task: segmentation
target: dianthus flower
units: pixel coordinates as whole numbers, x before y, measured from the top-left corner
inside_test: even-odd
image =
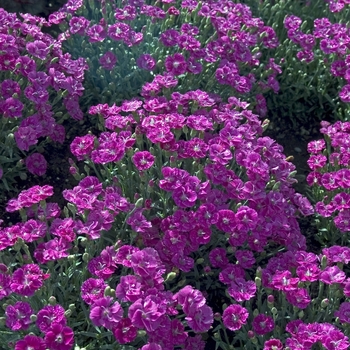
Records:
[[[28,170],[31,173],[38,176],[41,176],[45,174],[47,169],[47,162],[43,155],[39,153],[33,153],[26,158],[25,163]]]
[[[209,330],[214,320],[213,317],[213,312],[211,308],[207,305],[205,304],[198,308],[195,304],[193,307],[190,307],[185,318],[187,321],[189,327],[195,332],[199,333],[203,333]]]
[[[102,56],[100,57],[99,62],[102,67],[107,70],[112,70],[115,66],[117,62],[117,57],[111,52],[107,52]]]
[[[187,286],[183,288],[180,291],[174,295],[174,300],[178,300],[176,301],[182,306],[183,310],[186,314],[189,313],[190,309],[194,307],[199,308],[205,305],[206,300],[203,295],[200,291],[195,289],[191,286]]]
[[[116,297],[122,301],[123,302],[134,302],[140,298],[143,294],[144,293],[141,289],[142,285],[141,284],[140,279],[138,276],[130,275],[125,275],[127,276],[122,276],[120,277],[120,281],[116,288]]]
[[[106,284],[103,279],[101,279],[89,278],[82,283],[81,290],[81,296],[84,301],[88,304],[90,305],[94,304],[95,301],[103,297],[105,288],[109,285]]]
[[[137,66],[142,69],[149,70],[149,71],[153,70],[156,64],[156,62],[154,58],[149,54],[142,54],[136,61]]]
[[[272,317],[264,315],[265,314],[261,314],[257,316],[256,316],[253,321],[252,326],[255,333],[259,335],[263,335],[270,332],[274,329],[274,322]]]
[[[240,329],[246,322],[249,316],[249,314],[248,310],[240,305],[236,304],[227,307],[224,311],[222,317],[223,323],[225,327],[232,331],[236,331]]]
[[[90,134],[80,137],[75,137],[70,146],[70,149],[72,153],[76,156],[78,160],[83,160],[85,155],[86,156],[92,153],[93,148],[94,150],[94,145],[95,137],[92,135],[88,135]]]
[[[228,294],[238,302],[249,300],[255,295],[256,291],[256,284],[252,281],[247,281],[243,278],[236,277],[231,283],[228,289]]]
[[[73,331],[70,327],[64,326],[58,323],[54,323],[51,327],[47,332],[44,339],[46,347],[52,350],[70,350],[74,344],[74,335]]]
[[[182,54],[178,53],[173,54],[175,55],[169,56],[165,59],[165,66],[166,70],[176,76],[176,75],[180,75],[185,73],[187,69],[187,64],[185,58]]]
[[[102,326],[110,330],[114,328],[123,317],[123,310],[120,304],[116,300],[113,304],[113,298],[108,296],[98,299],[92,304],[90,312],[90,318],[92,322],[95,326]]]
[[[344,272],[337,266],[333,266],[331,267],[327,267],[320,273],[319,278],[320,281],[326,284],[330,284],[341,283],[346,279],[346,276]]]
[[[229,263],[228,259],[226,255],[226,250],[223,248],[213,248],[209,254],[209,258],[210,262],[213,267],[225,268],[228,264]]]
[[[264,346],[263,350],[281,350],[283,349],[283,345],[281,341],[278,339],[269,339],[271,340],[267,340],[264,344]]]
[[[45,350],[46,348],[45,344],[43,339],[37,336],[33,335],[26,335],[24,338],[16,342],[15,346],[15,350],[28,350],[32,349],[39,350]]]
[[[22,296],[32,296],[36,291],[42,287],[43,281],[49,277],[49,274],[44,274],[42,270],[40,269],[38,265],[34,264],[27,264],[18,269],[14,272],[12,276],[11,287],[12,292],[16,293]]]
[[[155,158],[150,152],[146,151],[138,151],[133,155],[132,160],[136,168],[140,171],[146,170],[150,168],[151,168],[154,163]]]
[[[6,320],[6,326],[13,330],[13,331],[24,330],[28,329],[31,322],[30,317],[33,313],[33,310],[28,302],[22,302],[18,301],[13,305],[8,305],[5,310]]]
[[[153,295],[149,295],[142,299],[140,298],[129,307],[128,316],[136,327],[140,329],[144,329],[148,332],[153,332],[159,327],[162,322],[164,322],[163,317],[165,317],[166,310],[166,306],[164,302],[160,297]]]
[[[39,328],[41,332],[46,333],[50,330],[53,324],[59,324],[63,326],[65,326],[67,322],[66,318],[65,317],[65,312],[64,308],[60,305],[56,304],[58,305],[51,306],[53,305],[48,305],[44,307],[37,313],[37,317],[36,324],[38,328]]]
[[[117,341],[121,344],[125,344],[131,342],[136,338],[137,334],[137,329],[133,324],[130,318],[122,318],[118,323],[113,329],[113,333]]]
[[[343,302],[340,306],[339,310],[334,313],[335,317],[338,317],[341,323],[350,323],[350,302]]]
[[[295,290],[285,291],[286,298],[290,304],[291,303],[294,307],[295,306],[301,309],[305,309],[310,303],[311,302],[311,298],[306,288],[299,288]]]

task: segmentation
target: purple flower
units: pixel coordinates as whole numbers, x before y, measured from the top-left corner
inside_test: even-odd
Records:
[[[83,160],[85,155],[86,156],[91,154],[91,153],[94,148],[95,137],[89,134],[81,137],[75,137],[70,146],[70,151],[71,149],[72,154],[76,156],[78,160]]]
[[[45,174],[47,169],[47,162],[42,154],[38,153],[34,153],[32,154],[26,158],[25,163],[28,170],[31,173],[38,176],[41,176]]]
[[[194,308],[197,309],[202,307],[206,302],[206,300],[201,292],[188,285],[180,290],[179,292],[174,295],[174,299],[182,306],[183,310],[186,314],[190,313],[190,310]]]
[[[350,102],[350,84],[348,84],[343,86],[339,94],[341,101],[346,103]]]
[[[107,37],[107,33],[102,25],[93,25],[88,29],[86,33],[89,37],[89,42],[93,42],[91,43],[97,42],[101,42]]]
[[[119,344],[125,344],[131,342],[136,338],[137,334],[137,329],[133,324],[130,318],[124,318],[113,328],[113,333]]]
[[[114,24],[109,26],[108,29],[108,33],[109,37],[116,41],[119,40],[123,40],[128,38],[129,33],[131,29],[131,27],[127,24],[119,22],[119,23]]]
[[[267,316],[263,314],[259,314],[261,315],[256,316],[253,321],[252,326],[255,333],[259,335],[263,335],[270,332],[274,329],[274,322],[272,317],[271,316]]]
[[[44,274],[37,264],[27,264],[19,268],[13,273],[12,278],[11,285],[10,285],[12,292],[16,293],[22,296],[33,296],[36,291],[40,289],[43,285],[43,281],[49,277],[49,274]]]
[[[176,75],[180,75],[185,73],[187,69],[187,64],[185,58],[182,54],[178,53],[173,54],[175,55],[169,56],[165,59],[165,67],[167,71],[176,76]]]
[[[292,305],[301,309],[305,309],[310,303],[311,302],[311,298],[306,288],[298,288],[295,290],[287,291],[285,292],[286,298]]]
[[[339,318],[340,322],[345,323],[350,323],[350,302],[343,302],[340,306],[339,310],[334,313],[334,316]]]
[[[212,310],[209,306],[205,305],[200,306],[202,307],[193,306],[195,307],[190,307],[187,313],[186,319],[189,327],[191,327],[193,331],[199,333],[203,333],[209,330],[214,320],[213,317],[213,312]]]
[[[248,310],[240,305],[238,305],[234,304],[227,307],[224,311],[222,317],[223,323],[225,327],[232,331],[236,331],[240,329],[242,325],[246,324],[249,314]]]
[[[46,347],[52,350],[71,350],[74,343],[74,335],[73,330],[69,327],[64,326],[58,323],[54,323],[45,335],[44,339]]]
[[[104,281],[105,280],[101,279],[89,278],[82,283],[81,290],[81,296],[82,298],[87,304],[92,305],[96,302],[95,301],[103,297],[105,288],[108,286]]]
[[[15,346],[15,350],[26,350],[30,349],[41,350],[45,350],[46,348],[45,344],[42,338],[39,337],[34,335],[26,335],[24,338],[16,342]]]
[[[104,69],[108,70],[112,70],[115,66],[117,62],[117,57],[111,52],[106,52],[99,60],[99,62]]]
[[[143,296],[143,292],[141,289],[142,286],[139,277],[132,275],[125,275],[127,276],[122,276],[120,277],[120,281],[116,288],[116,297],[122,301],[125,302],[134,302]]]
[[[85,17],[72,17],[69,22],[69,29],[72,34],[76,34],[83,35],[85,34],[88,27],[90,23]]]
[[[114,17],[119,21],[130,21],[135,19],[137,14],[136,11],[136,6],[128,5],[121,8],[116,8],[114,13]]]
[[[0,86],[1,86],[0,89],[2,97],[5,99],[12,97],[15,94],[19,95],[21,91],[20,85],[17,82],[10,79],[5,79],[7,80],[3,80],[3,81]]]
[[[56,304],[58,305],[51,306],[53,305],[48,305],[46,306],[38,312],[37,317],[36,325],[43,333],[47,333],[49,331],[53,324],[59,324],[63,326],[65,326],[67,322],[66,318],[65,317],[65,312],[64,308],[60,305]]]
[[[8,118],[12,118],[21,117],[22,115],[22,111],[24,107],[23,103],[16,98],[10,97],[0,102],[0,111],[3,115],[3,117]]]
[[[138,151],[133,155],[132,160],[135,166],[139,171],[143,171],[148,169],[151,168],[154,163],[155,158],[150,152],[146,151]]]
[[[166,306],[164,302],[162,302],[161,298],[154,295],[150,295],[143,299],[139,299],[135,302],[129,307],[128,316],[131,320],[134,326],[140,329],[144,329],[148,332],[152,332],[156,330],[160,325],[163,321],[163,316],[165,317],[166,310]]]
[[[106,328],[112,330],[119,322],[123,316],[123,310],[120,304],[116,300],[113,304],[113,297],[102,297],[104,298],[97,299],[91,307],[90,314],[90,318],[92,322],[95,326],[102,326]]]
[[[343,283],[346,278],[346,276],[344,272],[337,266],[333,266],[331,267],[327,267],[320,273],[319,280],[324,283],[326,284]]]
[[[230,285],[228,289],[228,294],[238,302],[246,301],[251,299],[255,295],[256,291],[256,284],[252,281],[247,281],[243,278],[238,277],[233,280]]]
[[[136,61],[137,65],[139,68],[151,71],[155,67],[156,63],[155,59],[149,54],[142,54]]]
[[[17,302],[13,305],[8,305],[5,310],[6,320],[6,326],[12,330],[15,331],[28,329],[31,322],[30,317],[33,313],[33,310],[28,302]]]
[[[47,43],[44,42],[40,40],[35,40],[34,42],[30,42],[26,44],[26,48],[29,53],[35,57],[36,57],[42,60],[45,60],[48,56],[50,49],[50,48]]]

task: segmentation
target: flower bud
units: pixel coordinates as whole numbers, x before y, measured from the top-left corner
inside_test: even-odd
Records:
[[[247,334],[250,339],[254,338],[255,336],[254,332],[251,330],[249,330]]]
[[[84,262],[88,262],[90,259],[90,255],[88,253],[84,253],[82,258]]]
[[[48,300],[49,304],[53,306],[57,304],[57,301],[55,297],[54,296],[50,296],[50,298]]]
[[[257,287],[261,287],[261,278],[259,277],[255,277],[255,283]]]
[[[169,282],[175,279],[177,275],[175,272],[172,272],[168,273],[166,277],[165,282]]]
[[[70,310],[74,311],[76,308],[75,304],[70,304],[69,307]]]
[[[299,319],[302,319],[304,316],[304,312],[302,309],[298,314]]]
[[[68,318],[71,316],[72,312],[73,311],[69,309],[65,311],[64,315],[67,319]]]
[[[321,306],[322,308],[326,308],[329,304],[329,299],[327,298],[323,299],[321,302]]]
[[[258,309],[254,309],[253,314],[254,318],[255,317],[259,315],[259,310]]]
[[[34,314],[33,313],[30,317],[31,322],[34,323],[37,321],[37,316]]]
[[[216,321],[220,321],[221,319],[221,314],[218,312],[217,312],[214,314],[214,318]]]
[[[274,315],[275,315],[279,312],[278,311],[276,307],[272,307],[271,309],[271,313]]]

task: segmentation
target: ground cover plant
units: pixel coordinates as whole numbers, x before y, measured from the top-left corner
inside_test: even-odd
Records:
[[[113,349],[169,350],[174,349],[349,349],[350,321],[349,237],[350,225],[349,139],[350,29],[345,22],[349,1],[220,1],[170,0],[154,1],[70,0],[58,11],[45,18],[26,13],[17,16],[0,9],[0,42],[1,180],[3,214],[0,231],[0,340],[4,349],[26,350]],[[320,138],[309,143],[308,193],[295,191],[297,168],[276,141],[264,133],[279,112],[286,113],[286,124],[297,126],[303,121],[313,125],[320,123]],[[51,158],[60,146],[71,178],[62,184],[48,175]],[[299,224],[304,217],[318,233],[310,238]],[[292,119],[301,107],[302,118]]]

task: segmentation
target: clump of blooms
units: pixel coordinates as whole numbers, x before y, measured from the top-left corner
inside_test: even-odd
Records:
[[[347,234],[349,221],[348,148],[349,123],[321,123],[326,139],[313,141],[308,145],[310,173],[306,180],[313,188],[316,207],[294,189],[296,169],[279,144],[263,134],[270,122],[260,119],[268,113],[265,93],[282,91],[277,76],[282,73],[278,60],[268,54],[280,46],[276,32],[253,14],[248,6],[230,1],[169,0],[147,4],[143,0],[115,1],[69,1],[61,10],[50,15],[48,20],[22,13],[23,21],[1,10],[0,17],[0,69],[5,73],[0,85],[0,109],[9,137],[25,155],[27,170],[37,177],[45,176],[48,164],[43,156],[44,136],[70,147],[73,159],[69,158],[69,170],[75,181],[67,184],[58,203],[47,201],[58,197],[52,185],[29,185],[4,205],[10,223],[0,222],[0,299],[1,305],[0,340],[8,349],[69,350],[74,348],[99,349],[119,347],[145,350],[204,349],[209,338],[217,348],[278,349],[310,349],[315,346],[331,349],[348,349],[349,342],[350,279],[346,265],[350,262]],[[302,45],[305,50],[297,56],[311,63],[315,42],[313,35],[303,33],[302,20],[295,15],[286,17],[284,22],[291,40]],[[344,25],[333,26],[329,39],[318,20],[322,51],[345,56],[347,48],[346,42],[335,49],[334,37],[344,32]],[[301,217],[312,217],[315,213],[319,232],[316,236],[320,245],[309,252],[308,239],[298,224]],[[66,136],[62,123],[67,110],[75,137]],[[42,27],[55,24],[62,31],[57,38],[43,33]],[[339,73],[348,63],[332,64],[333,75],[346,78],[346,73]],[[90,127],[80,128],[85,111]],[[274,11],[284,6],[284,2],[273,5]],[[9,173],[6,167],[0,173],[6,179]]]

